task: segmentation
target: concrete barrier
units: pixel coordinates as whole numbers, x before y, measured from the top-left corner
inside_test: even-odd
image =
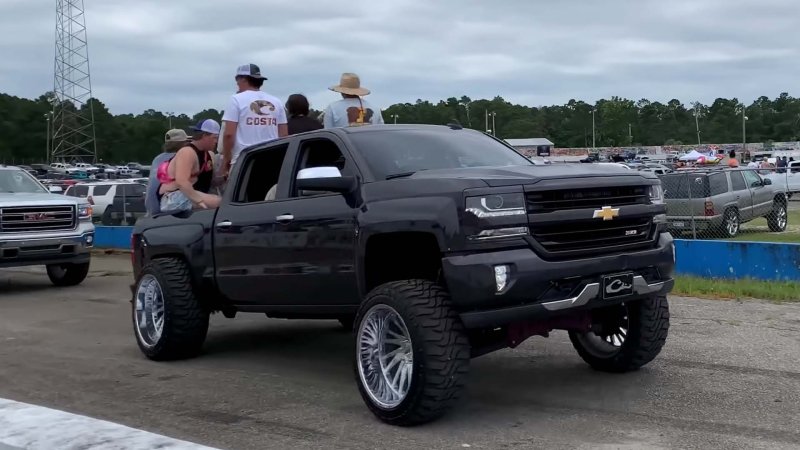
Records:
[[[800,244],[711,240],[676,240],[676,270],[677,274],[704,277],[733,279],[750,278],[773,281],[800,281]]]
[[[752,278],[766,280],[800,281],[800,244],[731,241],[715,240],[684,240],[676,239],[676,272],[681,275],[732,279],[743,278]],[[130,238],[133,227],[125,226],[96,226],[95,247],[99,248],[130,249]]]

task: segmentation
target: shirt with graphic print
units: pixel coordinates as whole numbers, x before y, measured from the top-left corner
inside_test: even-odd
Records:
[[[223,114],[222,121],[237,122],[237,126],[234,146],[232,153],[231,164],[235,163],[242,149],[251,145],[279,138],[278,125],[287,123],[286,113],[282,102],[276,97],[261,90],[246,90],[232,96]]]
[[[366,100],[359,98],[344,98],[340,100],[332,103],[324,111],[323,123],[325,128],[330,128],[356,126],[360,126],[372,124],[383,124],[384,121],[380,110],[372,107]]]

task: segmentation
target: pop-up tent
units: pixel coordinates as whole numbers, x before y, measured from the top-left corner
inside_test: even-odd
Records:
[[[695,150],[692,150],[691,152],[679,158],[679,160],[684,161],[696,161],[701,158],[705,158],[705,155],[704,155],[700,153]]]

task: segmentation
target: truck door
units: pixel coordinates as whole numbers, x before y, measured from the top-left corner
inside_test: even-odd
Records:
[[[766,186],[760,175],[755,170],[747,170],[743,174],[752,194],[753,206],[753,217],[759,217],[769,213],[773,207],[773,190]]]
[[[292,182],[284,193],[286,199],[275,203],[279,206],[275,235],[283,248],[278,258],[285,271],[279,283],[286,295],[286,302],[298,301],[304,304],[337,306],[358,304],[360,300],[355,266],[356,244],[356,210],[352,198],[340,193],[298,191]],[[299,141],[297,156],[291,159],[297,163],[291,172],[291,180],[295,180],[302,169],[321,167],[337,167],[344,176],[355,175],[358,171],[343,144],[334,135],[328,137],[309,137]]]
[[[292,294],[286,292],[282,280],[289,270],[282,262],[288,247],[278,234],[278,217],[284,209],[280,201],[266,200],[273,186],[286,183],[291,167],[290,158],[286,158],[291,144],[285,143],[279,145],[269,146],[240,156],[237,165],[241,164],[241,169],[235,169],[234,177],[229,180],[224,196],[213,223],[213,240],[215,276],[219,291],[232,302],[239,305],[283,305]],[[286,176],[281,176],[281,172],[287,172]]]

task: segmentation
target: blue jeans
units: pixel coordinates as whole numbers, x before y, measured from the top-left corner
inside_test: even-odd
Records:
[[[193,209],[192,201],[182,192],[179,190],[164,193],[160,202],[160,208],[162,212],[171,212],[189,210]]]

